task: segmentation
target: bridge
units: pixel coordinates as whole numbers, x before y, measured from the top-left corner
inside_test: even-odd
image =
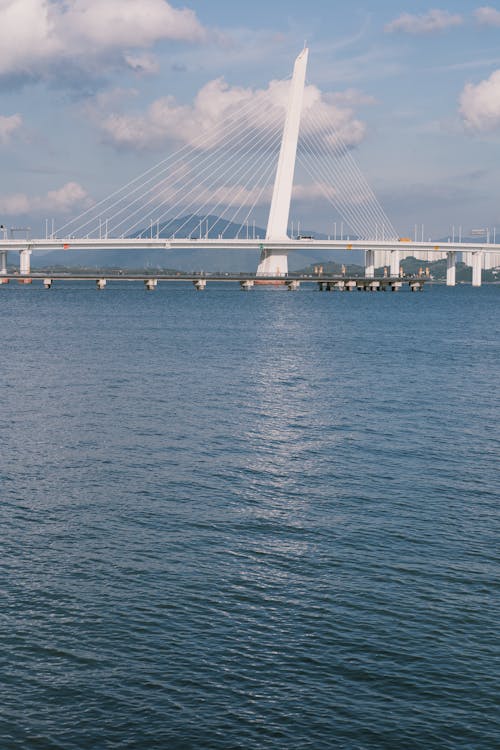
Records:
[[[19,252],[19,276],[30,277],[32,253],[53,250],[142,250],[149,249],[176,250],[256,250],[261,252],[256,276],[288,278],[288,253],[298,250],[339,251],[363,250],[365,259],[365,279],[374,279],[376,267],[389,266],[391,279],[399,277],[401,260],[410,256],[427,261],[447,258],[447,285],[454,286],[456,282],[456,262],[460,256],[472,269],[472,285],[478,287],[482,282],[482,269],[500,266],[500,244],[479,241],[475,243],[418,241],[400,238],[363,176],[344,141],[313,102],[304,107],[304,98],[308,51],[305,47],[296,59],[285,105],[280,107],[271,98],[255,113],[247,106],[228,119],[223,132],[218,134],[202,133],[196,142],[179,150],[44,238],[8,238],[6,231],[0,242],[0,280],[7,277],[8,252]],[[317,239],[293,235],[288,226],[297,156],[311,177],[320,181],[321,191],[352,230],[352,238]],[[272,195],[265,238],[248,237],[248,220],[257,203],[272,183]],[[231,222],[239,221],[240,229],[236,237],[224,237],[224,231],[210,237],[217,225],[208,226],[208,210],[213,212],[222,207],[220,218],[232,211]],[[192,216],[200,217],[198,232],[179,237]],[[236,187],[227,185],[230,176],[237,179]],[[304,132],[302,147],[298,148],[302,125]],[[304,108],[309,118],[304,128]]]

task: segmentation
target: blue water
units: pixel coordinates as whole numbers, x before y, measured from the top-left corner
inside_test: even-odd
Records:
[[[91,284],[58,283],[48,292],[39,285],[24,287],[0,287],[2,370],[0,432],[1,750],[126,750],[390,748],[399,749],[500,748],[499,693],[499,465],[500,287],[426,287],[424,294],[349,294],[259,289],[244,294],[234,285],[213,285],[200,294],[187,285],[164,285],[149,294],[138,284],[116,284],[99,293]]]

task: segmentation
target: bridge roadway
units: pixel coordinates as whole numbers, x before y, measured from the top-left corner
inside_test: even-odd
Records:
[[[337,275],[310,275],[290,274],[286,276],[266,276],[242,273],[236,274],[179,274],[149,273],[134,274],[122,272],[82,273],[69,273],[32,273],[28,276],[17,274],[6,274],[0,278],[0,285],[13,281],[23,284],[30,284],[34,281],[42,281],[45,288],[50,289],[55,282],[74,281],[72,282],[94,281],[98,289],[104,289],[108,282],[133,282],[142,281],[146,289],[151,291],[155,289],[159,282],[191,282],[198,291],[206,289],[208,282],[238,282],[242,290],[250,290],[256,285],[285,286],[291,291],[297,291],[302,283],[317,284],[319,291],[385,291],[389,289],[396,292],[406,283],[412,291],[422,291],[426,279],[413,277],[405,279],[398,277],[373,278],[369,277],[348,277]]]
[[[115,250],[139,251],[149,249],[178,250],[230,250],[234,251],[249,250],[268,250],[272,253],[287,253],[293,251],[337,251],[341,252],[360,250],[365,251],[365,274],[367,278],[373,278],[377,251],[390,253],[390,276],[398,276],[400,260],[411,255],[420,256],[423,252],[440,259],[445,253],[447,260],[447,285],[455,286],[456,252],[468,252],[473,271],[473,286],[480,286],[484,255],[500,254],[500,245],[483,242],[473,243],[445,242],[439,243],[434,241],[422,242],[395,240],[323,240],[309,238],[278,240],[266,240],[258,238],[217,239],[203,238],[163,238],[159,237],[139,238],[52,238],[45,239],[0,239],[0,276],[5,276],[7,272],[7,252],[18,251],[20,256],[20,275],[30,275],[30,257],[33,252],[44,252],[58,250],[92,250],[96,251]]]
[[[137,238],[68,238],[31,239],[0,239],[0,251],[20,251],[27,250],[36,251],[69,250],[142,250],[146,249],[189,250],[197,249],[210,250],[260,250],[264,248],[278,252],[288,252],[298,250],[320,250],[343,251],[350,250],[393,251],[403,251],[409,255],[412,251],[438,253],[454,251],[469,252],[500,253],[500,244],[481,242],[476,243],[442,242],[431,241],[421,242],[394,240],[341,240],[299,239],[275,240],[236,238],[231,239],[221,238],[163,238],[159,237]]]

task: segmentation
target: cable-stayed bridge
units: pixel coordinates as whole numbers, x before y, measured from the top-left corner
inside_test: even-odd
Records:
[[[409,255],[421,260],[447,259],[447,283],[454,286],[457,252],[472,269],[473,285],[481,286],[482,269],[500,266],[500,245],[482,241],[473,244],[452,241],[445,244],[401,239],[364,177],[344,139],[333,126],[317,89],[305,86],[308,52],[305,47],[296,59],[291,81],[274,82],[267,91],[242,101],[222,114],[217,129],[201,123],[196,133],[191,133],[183,147],[92,206],[42,239],[7,238],[6,232],[0,242],[0,276],[7,274],[7,252],[19,251],[21,276],[30,275],[30,255],[36,251],[61,250],[159,249],[170,250],[260,250],[257,276],[287,277],[288,271],[288,254],[294,250],[329,251],[363,250],[365,255],[365,277],[373,279],[376,267],[389,266],[391,277],[399,277],[401,260]],[[294,234],[288,225],[297,166],[310,181],[303,189],[328,201],[345,226],[338,239],[319,240]],[[248,226],[256,207],[267,201],[270,207],[265,237],[257,237]],[[239,225],[236,237],[226,237],[224,228],[218,231],[218,221],[223,227]],[[196,231],[191,230],[196,216]]]

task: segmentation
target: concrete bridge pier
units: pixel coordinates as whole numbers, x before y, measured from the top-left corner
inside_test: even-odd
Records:
[[[447,254],[446,280],[446,286],[456,286],[456,251],[449,251]]]
[[[365,278],[374,278],[375,272],[375,250],[365,250]]]
[[[480,251],[472,253],[472,287],[481,287],[482,281],[482,266],[483,254]]]
[[[399,277],[400,273],[400,250],[394,250],[391,252],[390,275],[392,277]]]
[[[262,249],[261,255],[257,271],[257,276],[267,275],[270,276],[286,276],[288,273],[288,257],[287,253],[280,251],[275,252],[267,249]]]
[[[327,291],[344,291],[345,289],[345,285],[346,285],[344,280],[337,280],[335,281],[327,282],[325,286]]]
[[[25,248],[19,251],[20,261],[20,275],[25,276],[30,274],[30,257],[32,252],[30,248]]]
[[[419,281],[413,281],[409,284],[411,292],[419,292],[423,291],[423,283]]]
[[[7,251],[0,251],[0,275],[6,276],[7,272]]]

